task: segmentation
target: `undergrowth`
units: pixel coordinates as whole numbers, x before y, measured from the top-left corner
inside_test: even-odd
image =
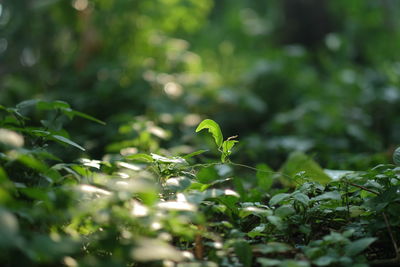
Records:
[[[214,140],[220,158],[205,150],[176,155],[165,149],[157,153],[146,151],[105,155],[101,161],[83,157],[71,162],[63,161],[63,149],[85,150],[83,146],[73,141],[63,126],[68,120],[78,117],[102,124],[99,120],[71,108],[67,103],[60,101],[51,102],[30,100],[11,108],[0,106],[0,260],[1,266],[245,266],[362,266],[392,264],[400,264],[398,247],[400,215],[400,168],[393,165],[380,165],[365,171],[324,170],[308,156],[295,151],[277,172],[265,165],[250,166],[232,161],[230,157],[238,141],[236,136],[224,138],[219,126],[215,121],[207,119],[198,124],[196,132],[208,131]],[[395,158],[397,165],[399,151],[395,151]],[[246,175],[244,171],[250,171],[252,175]],[[30,120],[29,113],[36,118]]]

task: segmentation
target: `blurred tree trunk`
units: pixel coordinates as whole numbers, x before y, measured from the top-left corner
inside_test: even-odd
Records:
[[[327,33],[334,31],[332,20],[332,16],[329,12],[328,4],[326,0],[284,0],[283,5],[283,9],[284,19],[282,27],[282,41],[286,44],[301,44],[309,48],[313,48],[321,43],[324,39]]]
[[[92,12],[93,14],[92,8],[87,8],[79,13],[79,19],[82,26],[82,30],[80,39],[79,52],[76,60],[75,65],[78,71],[84,69],[88,62],[92,58],[100,51],[101,47],[101,41],[100,36],[95,26],[92,21]]]

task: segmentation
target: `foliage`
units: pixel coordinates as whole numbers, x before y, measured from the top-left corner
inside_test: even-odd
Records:
[[[132,134],[123,133],[129,140],[124,139],[118,131],[120,126],[149,121],[173,133],[172,137],[162,139],[163,147],[171,147],[181,142],[203,118],[211,117],[218,121],[227,136],[241,133],[241,146],[246,146],[243,153],[237,154],[238,160],[249,163],[265,162],[276,168],[280,167],[288,154],[294,151],[313,152],[320,163],[327,168],[364,170],[382,162],[389,163],[392,150],[400,143],[399,88],[399,53],[396,45],[400,39],[400,4],[394,0],[377,1],[373,0],[303,1],[278,0],[262,1],[220,0],[216,1],[166,0],[111,1],[101,0],[54,0],[20,1],[5,0],[0,5],[0,97],[2,105],[12,106],[26,99],[39,98],[50,100],[61,99],[70,103],[76,108],[108,122],[109,128],[71,121],[69,131],[79,140],[90,142],[86,147],[91,156],[98,158],[110,151],[110,145],[137,138]],[[156,144],[148,144],[153,150]]]
[[[26,101],[13,108],[1,107],[0,225],[1,266],[157,266],[326,266],[365,266],[378,260],[398,259],[397,243],[400,233],[395,225],[399,223],[399,207],[400,169],[393,165],[379,165],[367,171],[357,172],[341,172],[341,178],[337,179],[332,170],[325,173],[331,179],[321,184],[317,164],[307,157],[310,163],[300,166],[299,172],[274,172],[265,164],[256,168],[231,161],[224,157],[219,161],[212,161],[213,155],[204,156],[204,150],[178,155],[150,153],[110,154],[100,160],[81,158],[71,163],[65,162],[53,152],[51,144],[55,142],[67,149],[85,149],[72,140],[62,125],[63,119],[76,116],[102,123],[91,116],[75,111],[65,102]],[[209,129],[222,156],[229,150],[224,150],[222,133],[216,121],[204,120],[196,130]],[[39,127],[29,119],[30,112],[39,112],[43,118]],[[257,171],[248,179],[238,172],[243,168]],[[295,185],[291,188],[281,186],[289,180]],[[286,165],[295,165],[292,157]]]
[[[215,121],[209,119],[205,119],[207,120],[202,121],[196,129],[196,133],[204,129],[208,129],[208,131],[213,134],[212,135],[218,148],[218,149],[221,153],[221,162],[224,163],[227,161],[229,156],[232,152],[231,150],[235,144],[239,141],[235,140],[231,140],[233,139],[237,137],[238,136],[233,136],[228,138],[227,140],[223,141],[223,136],[221,130],[219,126]]]
[[[331,1],[253,0],[146,0],[124,1],[94,0],[3,0],[0,6],[0,266],[334,266],[399,265],[399,148],[395,149],[400,143],[400,56],[398,46],[400,39],[400,2],[395,0],[343,0]]]

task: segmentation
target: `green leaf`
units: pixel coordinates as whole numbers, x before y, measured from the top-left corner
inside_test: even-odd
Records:
[[[257,258],[257,262],[262,266],[264,267],[265,265],[265,267],[274,266],[279,266],[281,262],[281,261],[276,259],[262,258]]]
[[[38,101],[39,102],[41,101],[36,99],[31,99],[29,100],[23,101],[19,103],[16,105],[16,109],[19,110],[29,107],[36,105],[37,105]]]
[[[308,196],[302,193],[298,192],[299,193],[295,193],[293,196],[294,199],[300,202],[306,206],[308,206],[310,200]]]
[[[50,135],[50,132],[48,131],[33,129],[26,128],[27,132],[27,133],[32,134],[39,137],[46,137]]]
[[[58,135],[51,135],[51,139],[55,139],[57,141],[61,141],[59,142],[64,143],[70,145],[79,149],[83,151],[85,151],[85,149],[81,146],[69,139],[65,137]]]
[[[261,224],[255,227],[249,232],[247,234],[250,238],[254,238],[258,236],[266,236],[266,234],[262,232],[266,229],[266,224]]]
[[[231,202],[237,202],[236,201],[240,196],[235,191],[228,189],[223,190],[221,189],[208,189],[201,192],[201,191],[194,190],[189,193],[186,197],[187,201],[191,203],[200,204],[203,200],[208,199],[217,199],[221,200],[223,197],[227,197],[223,200],[225,201],[228,198],[231,198],[235,200]],[[228,203],[223,203],[226,204],[230,204]]]
[[[184,190],[190,186],[192,182],[192,180],[187,177],[182,176],[180,177],[174,177],[170,178],[166,181],[165,186],[166,188],[172,191],[176,191],[180,192]]]
[[[11,182],[8,177],[7,174],[1,166],[0,167],[0,206],[5,203],[6,203],[12,199],[10,193],[13,193],[14,189],[14,183]]]
[[[358,217],[366,211],[360,206],[350,206],[349,210],[350,212],[350,217],[356,218],[357,217]],[[398,213],[399,215],[400,209],[398,209],[395,214],[395,217]]]
[[[57,101],[39,101],[36,103],[36,107],[40,110],[50,110],[61,109],[70,108],[70,105],[67,103],[63,101],[55,100]]]
[[[326,184],[332,180],[329,175],[325,173],[323,169],[312,159],[305,154],[301,152],[292,152],[287,160],[281,168],[281,171],[284,175],[281,176],[281,180],[284,185],[289,186],[294,186],[295,182],[286,177],[294,177],[298,173],[304,171],[306,176],[313,181],[318,182],[322,184]]]
[[[315,201],[328,200],[341,200],[341,196],[339,192],[337,191],[330,191],[332,192],[327,192],[313,198],[311,199]]]
[[[263,217],[269,216],[273,214],[272,210],[258,207],[253,206],[249,206],[249,207],[242,208],[239,213],[240,218],[244,218],[250,215],[254,215],[260,217],[260,218]]]
[[[60,111],[71,119],[75,116],[76,116],[89,120],[96,122],[100,124],[105,125],[105,122],[102,121],[85,113],[77,111],[71,108],[69,104],[63,101],[55,100],[57,101],[37,101],[36,106],[39,110],[56,110],[56,109],[60,110]]]
[[[370,246],[376,239],[377,238],[368,237],[367,238],[363,238],[355,241],[347,245],[346,244],[345,251],[347,256],[354,256],[360,253]]]
[[[19,191],[30,198],[37,200],[41,200],[47,202],[51,202],[50,199],[51,193],[50,195],[49,191],[43,188],[35,188],[29,187],[27,188],[23,188],[19,189]]]
[[[7,174],[1,166],[0,167],[0,185],[4,183],[8,183],[9,182],[9,178],[8,178]]]
[[[272,216],[267,216],[268,221],[272,224],[279,229],[281,229],[283,227],[282,220],[281,218],[277,216],[271,215]]]
[[[295,213],[295,211],[293,207],[289,205],[283,205],[275,210],[275,215],[280,216],[278,217],[284,218],[291,215]]]
[[[182,157],[182,158],[186,160],[195,156],[199,155],[208,151],[209,150],[200,150],[193,152],[187,155]]]
[[[105,122],[98,119],[85,113],[74,110],[71,110],[67,112],[68,114],[80,117],[85,119],[90,120],[97,123],[104,125],[106,125],[106,123]],[[65,111],[64,109],[63,111]]]
[[[400,147],[399,147],[394,151],[393,156],[393,160],[396,165],[400,165]]]
[[[223,190],[221,189],[209,189],[205,191],[204,190],[205,196],[205,198],[217,198],[221,196],[231,196],[237,198],[241,197],[240,196],[238,193],[232,190],[228,189]]]
[[[259,244],[254,247],[255,251],[265,254],[272,253],[281,253],[289,251],[293,249],[291,246],[285,243],[277,242],[269,242],[266,244]]]
[[[59,131],[57,132],[55,131],[52,133],[48,131],[39,130],[35,129],[29,129],[28,127],[28,131],[25,131],[36,136],[43,137],[49,140],[60,142],[64,144],[67,144],[75,147],[83,151],[85,151],[85,149],[81,146],[64,136],[58,135],[61,134],[69,134],[64,131]],[[54,133],[59,133],[57,134]]]
[[[169,163],[183,164],[187,164],[186,160],[180,157],[172,157],[170,158],[166,157],[153,153],[151,153],[151,155],[152,159],[158,162],[170,164]]]
[[[38,159],[37,159],[31,155],[27,154],[23,154],[18,157],[18,160],[26,166],[33,169],[37,170],[43,173],[47,171],[48,170],[48,166],[42,161]]]
[[[287,193],[281,193],[279,194],[278,194],[272,197],[269,202],[270,205],[273,206],[278,204],[289,197],[291,195]]]
[[[126,156],[125,159],[137,161],[146,162],[150,163],[155,161],[154,160],[152,157],[152,156],[142,153],[138,153],[140,154],[134,154]]]
[[[319,266],[325,266],[330,265],[330,264],[335,262],[335,258],[330,256],[323,256],[313,261],[313,263]]]
[[[250,246],[246,241],[242,240],[241,241],[237,241],[234,246],[235,252],[238,258],[240,263],[245,267],[250,267],[252,264],[252,260],[253,256],[251,247]]]
[[[221,160],[222,162],[226,162],[226,160],[229,156],[231,154],[231,150],[234,145],[239,141],[236,140],[227,140],[223,142],[222,147],[222,151]]]
[[[223,141],[223,136],[220,128],[218,124],[214,121],[210,119],[205,119],[200,123],[196,129],[196,132],[198,132],[204,129],[208,129],[208,130],[212,135],[219,149],[222,145]]]
[[[278,266],[281,267],[310,267],[310,265],[307,261],[293,260],[285,260]]]
[[[48,235],[34,234],[29,248],[34,248],[34,254],[43,261],[46,262],[51,262],[56,260],[60,258],[65,255],[69,255],[77,253],[79,250],[79,243],[71,238],[62,236],[58,239],[52,238]]]
[[[224,141],[222,145],[223,152],[229,154],[231,153],[231,150],[235,144],[235,143],[239,143],[238,142],[237,140],[226,140],[228,141]]]
[[[219,176],[217,171],[214,166],[208,166],[210,167],[206,167],[199,169],[201,170],[197,173],[197,177],[198,181],[204,184],[212,183],[214,181],[219,179]]]

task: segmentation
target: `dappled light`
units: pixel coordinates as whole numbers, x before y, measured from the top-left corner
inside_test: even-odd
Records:
[[[83,192],[94,193],[94,194],[105,195],[111,195],[111,192],[108,191],[91,185],[81,185],[80,188]]]
[[[166,243],[156,239],[153,240],[149,239],[139,240],[139,246],[132,250],[132,256],[135,260],[142,261],[147,261],[165,259],[176,261],[180,261],[183,257],[182,253]]]
[[[24,144],[24,137],[16,132],[6,129],[1,129],[0,127],[0,143],[1,143],[4,145],[8,145],[14,147],[22,147]]]
[[[400,266],[400,49],[400,1],[396,0],[129,0],[4,0],[0,5],[0,266],[134,267],[139,266],[200,267],[295,267]]]
[[[139,202],[137,201],[133,201],[132,215],[136,217],[142,217],[148,215],[149,211],[147,207],[143,205]]]
[[[159,208],[168,210],[187,211],[195,211],[197,210],[196,206],[190,203],[179,201],[168,201],[166,202],[160,202],[158,205]]]
[[[182,87],[178,84],[173,82],[169,82],[164,85],[164,92],[169,96],[172,98],[177,98],[182,95],[183,91]]]
[[[74,0],[72,1],[72,5],[76,10],[81,11],[83,11],[88,7],[89,3],[89,1],[87,0]]]

